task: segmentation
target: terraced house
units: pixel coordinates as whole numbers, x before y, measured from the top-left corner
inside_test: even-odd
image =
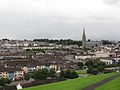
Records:
[[[14,81],[14,80],[18,80],[22,79],[24,75],[24,71],[22,69],[18,68],[0,68],[0,78],[7,78]]]

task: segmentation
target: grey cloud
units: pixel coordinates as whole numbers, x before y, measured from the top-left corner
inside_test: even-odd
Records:
[[[91,8],[91,7],[95,1],[96,0],[91,0],[90,6],[87,6],[85,2],[83,6],[78,4],[83,2],[81,1],[83,0],[64,0],[58,1],[62,4],[58,5],[60,4],[55,0],[50,0],[52,1],[46,0],[1,0],[4,2],[1,6],[2,1],[0,4],[0,38],[10,38],[17,39],[17,38],[21,39],[28,38],[26,39],[43,38],[68,38],[80,40],[81,38],[82,32],[82,28],[85,27],[86,29],[87,36],[88,38],[97,39],[118,39],[120,38],[119,33],[120,27],[119,21],[120,23],[120,14],[116,9],[116,13],[113,14],[114,8],[109,11],[108,12],[109,8],[107,5],[104,7],[108,7],[108,9],[100,8],[96,6]],[[74,4],[71,3],[67,3],[70,1],[74,3]],[[119,0],[114,0],[114,1],[118,1]],[[104,3],[102,2],[101,6]],[[110,2],[114,2],[110,0]],[[115,2],[113,3],[117,3],[119,2]],[[103,1],[101,0],[100,0],[98,1]],[[87,0],[86,1],[90,1],[88,0]],[[76,3],[73,2],[75,1]],[[78,3],[77,5],[75,4]]]
[[[120,1],[120,0],[103,0],[106,4],[113,5],[119,5]]]

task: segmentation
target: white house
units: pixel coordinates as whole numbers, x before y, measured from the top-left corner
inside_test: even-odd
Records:
[[[117,61],[112,58],[102,58],[104,59],[100,59],[100,61],[104,62],[108,65],[113,64],[117,63],[115,62]]]

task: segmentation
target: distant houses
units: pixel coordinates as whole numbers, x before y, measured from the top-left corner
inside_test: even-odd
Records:
[[[18,68],[0,68],[0,78],[7,78],[14,81],[15,80],[19,80],[23,79],[24,75],[24,71],[22,69]]]
[[[85,32],[85,29],[83,29],[82,41],[77,41],[69,40],[52,40],[50,44],[49,40],[38,41],[26,40],[10,40],[6,39],[0,40],[0,78],[8,78],[12,80],[18,80],[23,78],[25,73],[30,73],[34,71],[35,70],[37,70],[45,68],[49,71],[50,69],[54,68],[56,72],[61,70],[64,69],[78,69],[78,63],[81,62],[85,64],[87,60],[98,60],[104,62],[108,65],[113,65],[117,63],[120,59],[120,43],[104,41],[95,41],[87,40]],[[82,44],[81,46],[81,42],[82,42]]]

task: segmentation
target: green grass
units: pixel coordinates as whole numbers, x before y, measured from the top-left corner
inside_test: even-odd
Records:
[[[26,88],[22,90],[79,90],[94,83],[98,82],[102,80],[115,74],[116,73],[108,73],[110,74],[105,74],[93,76],[84,77],[71,80],[64,81],[55,83],[48,84],[34,87]]]
[[[87,74],[87,70],[77,70],[75,71],[79,74]]]
[[[105,84],[102,86],[96,89],[97,90],[120,90],[120,77],[117,78],[111,81],[106,84]]]

